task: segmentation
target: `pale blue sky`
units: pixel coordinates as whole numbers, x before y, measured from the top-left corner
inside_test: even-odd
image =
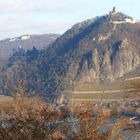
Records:
[[[32,34],[53,33],[63,33],[68,29],[74,24],[81,21],[98,16],[103,15],[107,13],[111,10],[113,6],[116,6],[117,10],[117,11],[121,11],[135,18],[136,19],[140,19],[140,0],[0,0],[0,39],[11,37],[19,36],[25,34]]]

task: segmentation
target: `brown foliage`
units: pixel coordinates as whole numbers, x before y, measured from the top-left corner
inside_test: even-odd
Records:
[[[25,90],[21,89],[13,95],[13,100],[7,104],[3,104],[0,109],[0,140],[24,140],[22,139],[29,140],[63,140],[67,138],[73,140],[107,140],[115,136],[119,131],[122,126],[125,126],[130,123],[128,119],[121,119],[117,120],[112,129],[112,131],[108,130],[101,134],[99,131],[99,129],[108,119],[111,115],[111,111],[105,108],[99,107],[98,111],[95,112],[93,105],[89,104],[83,104],[80,106],[74,106],[71,108],[67,106],[61,106],[47,102],[38,97],[30,97],[24,96],[24,91]],[[71,118],[70,123],[67,120],[69,118]],[[78,122],[74,120],[72,118],[76,118]],[[76,131],[72,130],[76,128]],[[22,88],[24,87],[19,87]]]

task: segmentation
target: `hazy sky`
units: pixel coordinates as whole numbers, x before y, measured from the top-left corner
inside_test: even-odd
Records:
[[[2,39],[8,37],[13,37],[25,34],[58,33],[62,33],[66,31],[68,29],[74,24],[78,22],[82,21],[86,19],[92,18],[98,15],[103,15],[107,13],[111,10],[113,6],[116,6],[117,10],[129,15],[135,18],[136,19],[140,19],[140,0],[0,0],[0,39]]]

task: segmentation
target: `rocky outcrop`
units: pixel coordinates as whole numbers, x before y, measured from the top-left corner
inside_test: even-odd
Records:
[[[116,44],[110,48],[107,48],[105,49],[102,55],[100,52],[102,48],[98,48],[94,49],[90,52],[87,53],[85,58],[81,60],[81,62],[76,65],[79,66],[79,70],[75,71],[75,73],[78,73],[80,78],[78,78],[84,82],[101,82],[110,82],[122,77],[127,73],[136,68],[140,63],[140,56],[138,52],[133,48],[135,46],[131,46],[127,39],[125,39],[120,42],[121,43]],[[71,66],[70,69],[72,69]]]

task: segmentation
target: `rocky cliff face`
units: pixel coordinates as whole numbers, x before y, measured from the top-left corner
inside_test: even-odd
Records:
[[[102,82],[106,82],[113,81],[119,78],[125,76],[123,75],[129,72],[139,65],[140,61],[139,51],[134,47],[136,46],[131,45],[126,38],[118,42],[114,42],[114,44],[110,44],[105,50],[102,50],[101,45],[99,48],[95,48],[87,53],[86,53],[84,57],[82,56],[80,63],[76,64],[79,66],[80,70],[80,72],[78,76],[81,77],[83,82],[96,82],[94,81]]]
[[[140,65],[140,23],[135,22],[132,18],[125,15],[121,13],[111,13],[101,17],[97,17],[93,19],[82,22],[75,25],[69,30],[60,37],[47,49],[39,53],[38,57],[31,61],[27,61],[27,57],[22,58],[21,60],[15,61],[9,67],[4,70],[4,76],[8,79],[7,72],[13,73],[13,77],[15,78],[15,74],[20,75],[20,79],[24,80],[29,90],[34,90],[47,95],[47,96],[53,93],[56,93],[70,86],[73,80],[77,83],[105,83],[114,81],[122,77],[133,70]],[[15,66],[18,70],[17,74],[15,71]]]
[[[65,79],[70,79],[79,81],[83,83],[88,82],[92,83],[96,82],[100,83],[105,82],[110,82],[115,80],[121,77],[125,74],[129,72],[139,65],[140,61],[140,45],[139,47],[140,39],[140,23],[133,22],[132,23],[133,19],[121,13],[113,13],[113,15],[111,14],[100,17],[80,23],[76,25],[68,31],[54,43],[52,48],[55,49],[56,54],[56,58],[63,59],[63,61],[67,61],[65,65],[67,65],[67,70]],[[61,66],[61,60],[57,65]],[[54,50],[49,51],[53,52]]]

